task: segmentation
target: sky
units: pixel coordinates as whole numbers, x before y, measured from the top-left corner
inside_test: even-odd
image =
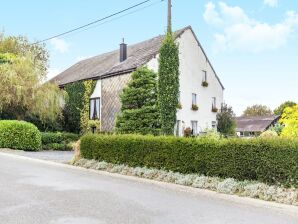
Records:
[[[191,25],[200,41],[218,75],[225,87],[224,99],[227,104],[232,106],[236,114],[240,115],[246,107],[255,104],[264,104],[273,109],[286,100],[298,101],[298,0],[292,0],[186,0],[173,0],[173,30],[179,29]],[[151,2],[121,17],[117,17],[102,24],[98,24],[88,29],[46,42],[46,46],[50,54],[50,65],[48,79],[53,77],[80,60],[116,49],[123,38],[127,44],[133,44],[150,38],[165,33],[167,22],[167,1],[153,0]],[[41,1],[31,0],[22,1],[16,0],[5,1],[1,0],[0,29],[7,35],[26,35],[32,42],[44,39],[101,18],[140,2],[143,0],[45,0]]]

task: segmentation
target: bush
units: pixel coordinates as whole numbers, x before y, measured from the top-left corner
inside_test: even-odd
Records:
[[[262,138],[274,138],[278,137],[278,135],[276,131],[272,130],[268,130],[264,132],[259,136]]]
[[[146,167],[169,170],[186,174],[190,174],[195,173],[208,176],[213,176],[225,178],[234,178],[240,180],[256,180],[270,184],[283,184],[287,186],[298,186],[298,140],[291,141],[283,139],[224,139],[217,141],[211,140],[207,138],[185,138],[167,137],[163,136],[159,137],[130,135],[87,135],[81,138],[81,153],[83,158],[97,160],[117,164],[124,164],[134,167]]]
[[[0,121],[0,148],[8,148],[21,150],[32,151],[36,151],[40,149],[41,145],[41,135],[37,127],[30,123],[22,121],[17,121],[13,120],[9,121],[5,120],[1,120],[3,121]]]
[[[45,132],[43,133],[42,134],[42,149],[45,150],[57,150],[62,151],[67,150],[71,150],[72,148],[70,143],[77,141],[79,139],[79,135],[78,134],[63,132],[65,133],[58,132],[54,133],[50,132]]]

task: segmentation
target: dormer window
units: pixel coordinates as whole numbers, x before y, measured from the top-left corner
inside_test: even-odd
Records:
[[[90,109],[89,107],[90,111],[89,110],[90,117],[89,115],[90,120],[99,120],[100,118],[100,98],[91,98],[90,101]]]

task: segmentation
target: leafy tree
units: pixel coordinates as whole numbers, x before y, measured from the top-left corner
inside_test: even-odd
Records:
[[[161,130],[162,134],[167,135],[174,135],[174,128],[176,121],[176,115],[178,102],[179,88],[179,48],[175,41],[173,34],[170,32],[168,32],[164,39],[161,47],[159,53],[160,53],[159,62],[159,68],[158,91],[158,101],[160,110],[161,126]]]
[[[286,137],[291,137],[298,138],[298,105],[291,107],[287,107],[284,111],[280,120],[280,124],[281,123],[286,126],[284,128],[282,131],[281,136]]]
[[[274,110],[274,114],[277,115],[282,115],[285,108],[290,107],[297,105],[298,104],[292,101],[287,101],[283,103],[278,107]]]
[[[217,124],[218,122],[217,129],[219,133],[226,135],[234,135],[236,132],[236,128],[235,115],[233,111],[232,107],[230,107],[226,104],[223,104],[221,108],[220,114],[219,112],[217,115]]]
[[[268,116],[273,115],[273,114],[270,108],[264,105],[259,105],[257,104],[246,108],[244,112],[243,111],[243,116],[247,117],[260,116]]]
[[[117,133],[128,133],[147,134],[151,134],[158,135],[160,132],[160,125],[159,112],[157,104],[157,74],[145,67],[143,67],[138,69],[132,73],[132,78],[127,87],[123,91],[120,97],[122,105],[121,110],[121,114],[117,117],[116,128]]]
[[[274,131],[279,135],[281,135],[282,132],[284,128],[284,125],[280,123],[278,123],[273,126],[269,128],[269,130]]]
[[[52,121],[58,118],[61,114],[61,110],[64,103],[64,92],[60,90],[57,86],[51,83],[44,84],[45,78],[46,78],[48,54],[43,45],[30,45],[26,38],[22,37],[5,37],[0,34],[0,56],[1,60],[0,67],[0,112],[5,112],[9,114],[13,114],[17,119],[22,120],[25,118],[26,113],[31,113],[39,117],[43,122]]]

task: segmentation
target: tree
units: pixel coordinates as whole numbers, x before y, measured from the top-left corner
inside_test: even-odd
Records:
[[[116,126],[116,131],[119,133],[126,133],[149,134],[158,135],[160,132],[160,125],[159,112],[157,104],[157,74],[145,67],[141,67],[132,73],[132,78],[127,87],[123,91],[120,98],[122,104],[121,109],[121,114],[117,117]]]
[[[178,102],[179,88],[179,50],[178,46],[175,42],[174,35],[170,32],[168,32],[163,41],[162,45],[160,49],[159,66],[158,93],[158,100],[160,112],[161,124],[161,133],[165,135],[174,135],[174,128],[176,121],[176,115]]]
[[[278,107],[274,110],[274,114],[277,115],[282,115],[285,108],[290,107],[297,105],[295,102],[291,101],[287,101],[283,103]]]
[[[30,45],[26,38],[22,37],[5,37],[0,34],[0,56],[1,60],[0,67],[0,110],[13,115],[20,120],[24,119],[26,114],[29,112],[39,117],[43,122],[56,120],[61,114],[61,110],[63,106],[65,94],[55,84],[49,83],[44,84],[45,78],[46,78],[48,54],[43,45]]]
[[[244,111],[242,116],[248,117],[259,116],[268,116],[273,115],[273,114],[270,108],[264,105],[259,105],[257,104],[246,108],[245,111]]]
[[[295,106],[289,107],[288,107],[285,109],[279,122],[286,126],[282,130],[281,136],[286,137],[291,137],[298,138],[298,105]]]
[[[235,115],[231,106],[229,108],[227,104],[223,104],[221,108],[220,114],[219,112],[217,115],[217,124],[218,122],[217,129],[219,133],[226,135],[235,135],[236,132],[235,127],[236,129]]]

